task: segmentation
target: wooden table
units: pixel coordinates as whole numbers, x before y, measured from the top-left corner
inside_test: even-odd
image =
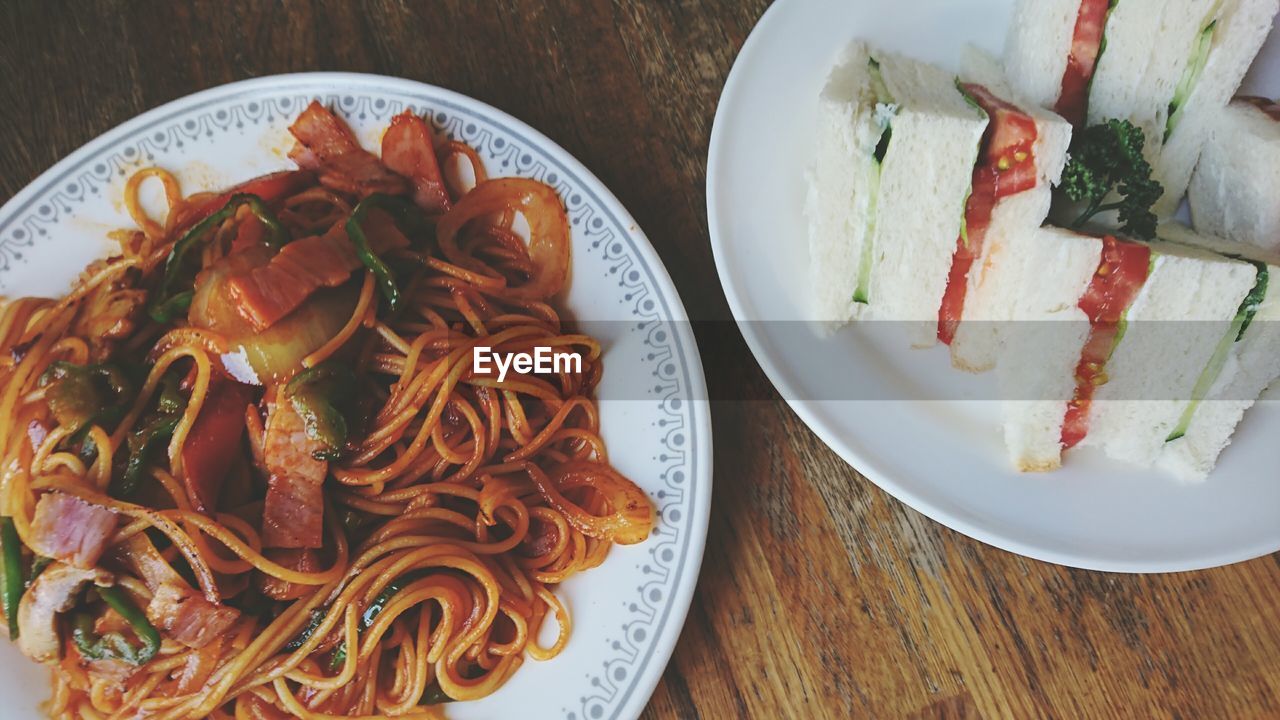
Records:
[[[0,196],[8,197],[61,157],[100,133],[158,104],[214,85],[258,75],[305,70],[349,70],[397,75],[448,87],[500,107],[548,134],[601,177],[638,219],[668,266],[692,316],[705,321],[698,328],[708,377],[716,398],[755,398],[715,403],[715,504],[701,582],[682,639],[646,714],[647,718],[918,717],[1280,717],[1280,571],[1275,556],[1208,572],[1142,577],[1076,571],[1016,557],[953,533],[893,500],[828,451],[774,393],[733,326],[716,277],[707,237],[703,188],[706,152],[716,100],[738,49],[765,6],[763,0],[492,2],[314,2],[202,3],[6,0],[0,6]]]

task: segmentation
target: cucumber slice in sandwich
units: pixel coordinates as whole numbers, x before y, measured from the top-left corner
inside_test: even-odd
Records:
[[[1215,19],[1208,23],[1199,36],[1188,59],[1188,63],[1181,80],[1168,107],[1168,114],[1164,134],[1166,143],[1182,119],[1187,100],[1200,78],[1208,62],[1218,21]]]
[[[885,84],[880,64],[874,57],[868,57],[868,63],[871,85],[877,106],[876,118],[883,128],[879,139],[873,152],[874,161],[870,169],[868,184],[867,240],[864,244],[859,259],[857,282],[853,296],[854,303],[869,304],[870,275],[873,257],[875,221],[880,182],[881,169],[887,155],[892,136],[893,97]]]
[[[954,84],[954,76],[944,70],[855,42],[843,52],[820,97],[815,159],[810,173],[806,209],[809,228],[810,276],[814,320],[833,326],[858,319],[903,321],[914,345],[931,345],[936,334],[936,314],[942,298],[980,140],[988,122],[967,103]]]
[[[1014,265],[998,272],[1009,275],[1006,285],[1016,292],[1014,321],[998,366],[1005,406],[1005,440],[1013,462],[1022,470],[1044,470],[1059,467],[1064,445],[1096,446],[1113,458],[1149,467],[1162,461],[1167,444],[1222,336],[1231,328],[1246,297],[1257,286],[1255,266],[1197,248],[1170,242],[1141,243],[1119,239],[1132,249],[1147,248],[1146,277],[1130,263],[1129,293],[1121,297],[1126,307],[1104,304],[1114,323],[1106,333],[1099,333],[1095,322],[1101,286],[1095,281],[1116,271],[1097,238],[1045,228],[1015,242]]]
[[[1170,223],[1160,227],[1161,238],[1213,251],[1255,269],[1256,275],[1252,287],[1239,306],[1231,323],[1217,339],[1212,357],[1200,375],[1190,401],[1183,403],[1177,424],[1167,438],[1157,464],[1184,481],[1199,481],[1207,477],[1247,411],[1266,388],[1280,378],[1280,278],[1280,255],[1190,230],[1182,225]]]
[[[1230,327],[1219,342],[1210,361],[1200,376],[1192,392],[1192,396],[1177,425],[1165,442],[1171,442],[1185,437],[1197,410],[1214,385],[1219,379],[1235,344],[1242,340],[1266,295],[1269,283],[1269,268],[1261,262],[1253,262],[1258,272],[1254,287],[1246,297]],[[1237,259],[1244,259],[1238,256],[1233,256]]]

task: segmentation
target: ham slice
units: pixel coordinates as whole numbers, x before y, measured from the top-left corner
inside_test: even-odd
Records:
[[[323,482],[328,472],[328,463],[313,457],[324,446],[307,436],[304,423],[289,401],[279,398],[268,411],[263,452],[269,476],[269,483],[263,511],[263,546],[271,548],[320,548],[323,543]]]
[[[31,527],[31,547],[37,553],[82,569],[90,569],[96,565],[118,524],[118,518],[115,512],[73,496],[58,492],[51,492],[42,496],[37,503]]]
[[[305,238],[289,243],[266,264],[232,276],[227,282],[227,293],[241,314],[258,333],[265,330],[297,308],[316,290],[322,287],[336,287],[346,282],[353,270],[362,265],[340,223],[324,235]]]
[[[183,584],[163,583],[156,589],[145,613],[149,621],[168,636],[191,648],[201,648],[217,638],[225,635],[238,619],[240,614],[236,609],[208,601]]]
[[[372,154],[361,147],[349,127],[320,103],[313,101],[295,121],[289,130],[301,145],[289,154],[303,168],[317,170],[321,184],[334,190],[363,197],[373,193],[404,194],[411,188],[405,179],[389,170]]]
[[[434,214],[448,210],[451,203],[441,172],[433,143],[431,131],[423,119],[408,110],[394,117],[382,140],[382,162],[393,171],[410,179],[414,185],[414,202],[425,211]]]
[[[353,245],[346,233],[344,223],[338,223],[323,235],[304,238],[290,243],[264,263],[248,261],[238,264],[226,282],[226,294],[238,312],[252,327],[255,332],[262,332],[297,309],[317,290],[327,287],[338,287],[348,280],[352,271],[363,266]],[[372,251],[379,255],[389,250],[407,247],[410,243],[387,213],[375,208],[365,216],[362,226]]]

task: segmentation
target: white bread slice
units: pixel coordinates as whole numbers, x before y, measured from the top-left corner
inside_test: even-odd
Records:
[[[1212,47],[1204,71],[1185,102],[1181,119],[1162,148],[1157,161],[1153,165],[1155,179],[1163,185],[1165,192],[1154,208],[1158,216],[1167,217],[1175,213],[1185,194],[1194,168],[1215,117],[1233,97],[1271,30],[1273,21],[1280,9],[1280,0],[1224,0],[1213,38]]]
[[[882,165],[874,234],[869,303],[865,318],[904,322],[914,347],[927,347],[936,343],[937,315],[945,289],[982,136],[988,122],[985,114],[971,106],[955,86],[955,76],[939,68],[885,52],[875,51],[887,89],[899,107],[892,121],[892,138]]]
[[[1072,132],[1071,124],[1053,112],[1042,109],[1015,94],[1008,85],[996,60],[980,50],[969,47],[962,61],[962,75],[966,81],[981,84],[998,96],[1018,105],[1036,120],[1037,138],[1033,153],[1037,167],[1038,182],[1036,187],[1001,200],[994,209],[990,226],[983,242],[982,253],[970,271],[962,319],[950,347],[953,366],[971,372],[983,372],[994,368],[1000,343],[999,328],[1011,318],[1013,299],[1009,294],[1007,276],[1001,270],[1002,264],[1010,261],[1007,255],[1013,250],[1014,238],[1026,238],[1042,225],[1049,211],[1052,198],[1052,186],[1059,182],[1065,165]]]
[[[1004,322],[997,374],[1000,389],[1005,443],[1012,463],[1022,472],[1045,472],[1061,467],[1061,436],[1068,403],[1076,390],[1075,373],[1089,330],[1088,316],[1078,306],[1100,263],[1102,247],[1101,239],[1047,227],[1007,238],[1007,254],[991,277],[993,295],[998,287],[998,298],[1010,308],[1008,323]]]
[[[1261,263],[1267,267],[1267,290],[1252,320],[1235,342],[1230,338],[1229,354],[1220,374],[1208,393],[1196,407],[1184,435],[1165,444],[1158,459],[1158,465],[1184,481],[1199,481],[1205,479],[1214,467],[1220,454],[1229,444],[1237,426],[1262,392],[1280,376],[1280,254],[1260,250],[1254,247],[1193,233],[1182,225],[1170,225],[1161,227],[1161,236],[1176,242],[1185,242]],[[1228,333],[1238,334],[1233,326]]]
[[[843,51],[819,98],[816,159],[809,171],[805,212],[809,226],[810,280],[813,296],[811,319],[829,326],[837,326],[855,318],[861,306],[853,302],[864,244],[870,240],[868,233],[873,210],[874,175],[879,173],[873,154],[883,130],[876,120],[877,105],[868,68],[867,48],[864,43],[854,42]]]
[[[1127,311],[1125,332],[1104,369],[1109,381],[1097,388],[1089,416],[1089,431],[1082,445],[1101,447],[1110,457],[1144,466],[1153,466],[1177,423],[1199,377],[1253,285],[1257,274],[1254,266],[1203,250],[1167,242],[1152,242],[1151,270],[1146,282]]]
[[[1236,101],[1209,122],[1207,139],[1191,181],[1189,196],[1192,215],[1196,231],[1280,252],[1280,202],[1276,201],[1275,188],[1280,187],[1280,123],[1249,102]]]
[[[1217,0],[1120,0],[1112,10],[1105,31],[1105,49],[1099,60],[1089,95],[1088,124],[1093,125],[1112,119],[1126,119],[1142,129],[1148,138],[1149,157],[1153,157],[1158,150],[1169,103],[1188,63],[1188,53]]]
[[[1014,91],[1035,105],[1046,108],[1053,108],[1058,100],[1071,49],[1075,26],[1081,5],[1081,0],[1018,0],[1006,40],[1004,56],[1005,72]]]

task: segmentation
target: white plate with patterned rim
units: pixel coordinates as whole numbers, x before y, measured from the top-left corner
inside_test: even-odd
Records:
[[[506,685],[486,700],[449,706],[449,717],[531,716],[591,720],[638,717],[657,683],[681,631],[694,588],[704,548],[711,496],[711,427],[700,358],[682,303],[658,255],[628,213],[596,177],[551,140],[497,109],[450,91],[403,79],[343,73],[309,73],[259,78],[204,91],[151,110],[92,141],[50,169],[0,208],[0,292],[7,296],[62,294],[86,263],[109,252],[108,230],[133,226],[122,206],[122,187],[131,170],[154,163],[177,173],[185,192],[222,188],[249,177],[292,166],[285,155],[291,144],[286,127],[313,97],[331,106],[352,125],[366,147],[373,147],[392,116],[407,106],[430,119],[440,135],[464,140],[478,149],[492,176],[529,176],[556,186],[570,212],[573,247],[572,281],[563,308],[603,341],[605,373],[598,391],[602,430],[613,463],[647,492],[660,512],[655,534],[642,545],[613,548],[603,566],[565,582],[559,591],[572,612],[573,633],[562,655],[545,663],[528,660]],[[5,717],[40,717],[37,707],[48,695],[46,674],[6,642],[0,644],[0,693],[6,697]]]
[[[945,348],[911,352],[904,333],[881,333],[861,325],[824,338],[803,320],[808,262],[806,226],[802,211],[818,95],[841,47],[855,38],[955,69],[965,43],[1000,52],[1015,0],[899,0],[890,6],[869,0],[779,0],[767,12],[742,48],[721,97],[711,138],[707,187],[709,223],[718,272],[732,310],[752,350],[776,387],[810,428],[857,470],[908,505],[966,535],[1023,555],[1076,567],[1123,572],[1178,571],[1212,567],[1257,557],[1280,549],[1280,444],[1268,440],[1280,433],[1280,402],[1265,402],[1251,410],[1213,475],[1202,485],[1180,485],[1165,475],[1109,461],[1088,450],[1073,451],[1061,472],[1025,476],[1012,471],[1003,451],[994,379],[952,372]],[[1244,89],[1274,97],[1280,90],[1280,37],[1273,32]]]

